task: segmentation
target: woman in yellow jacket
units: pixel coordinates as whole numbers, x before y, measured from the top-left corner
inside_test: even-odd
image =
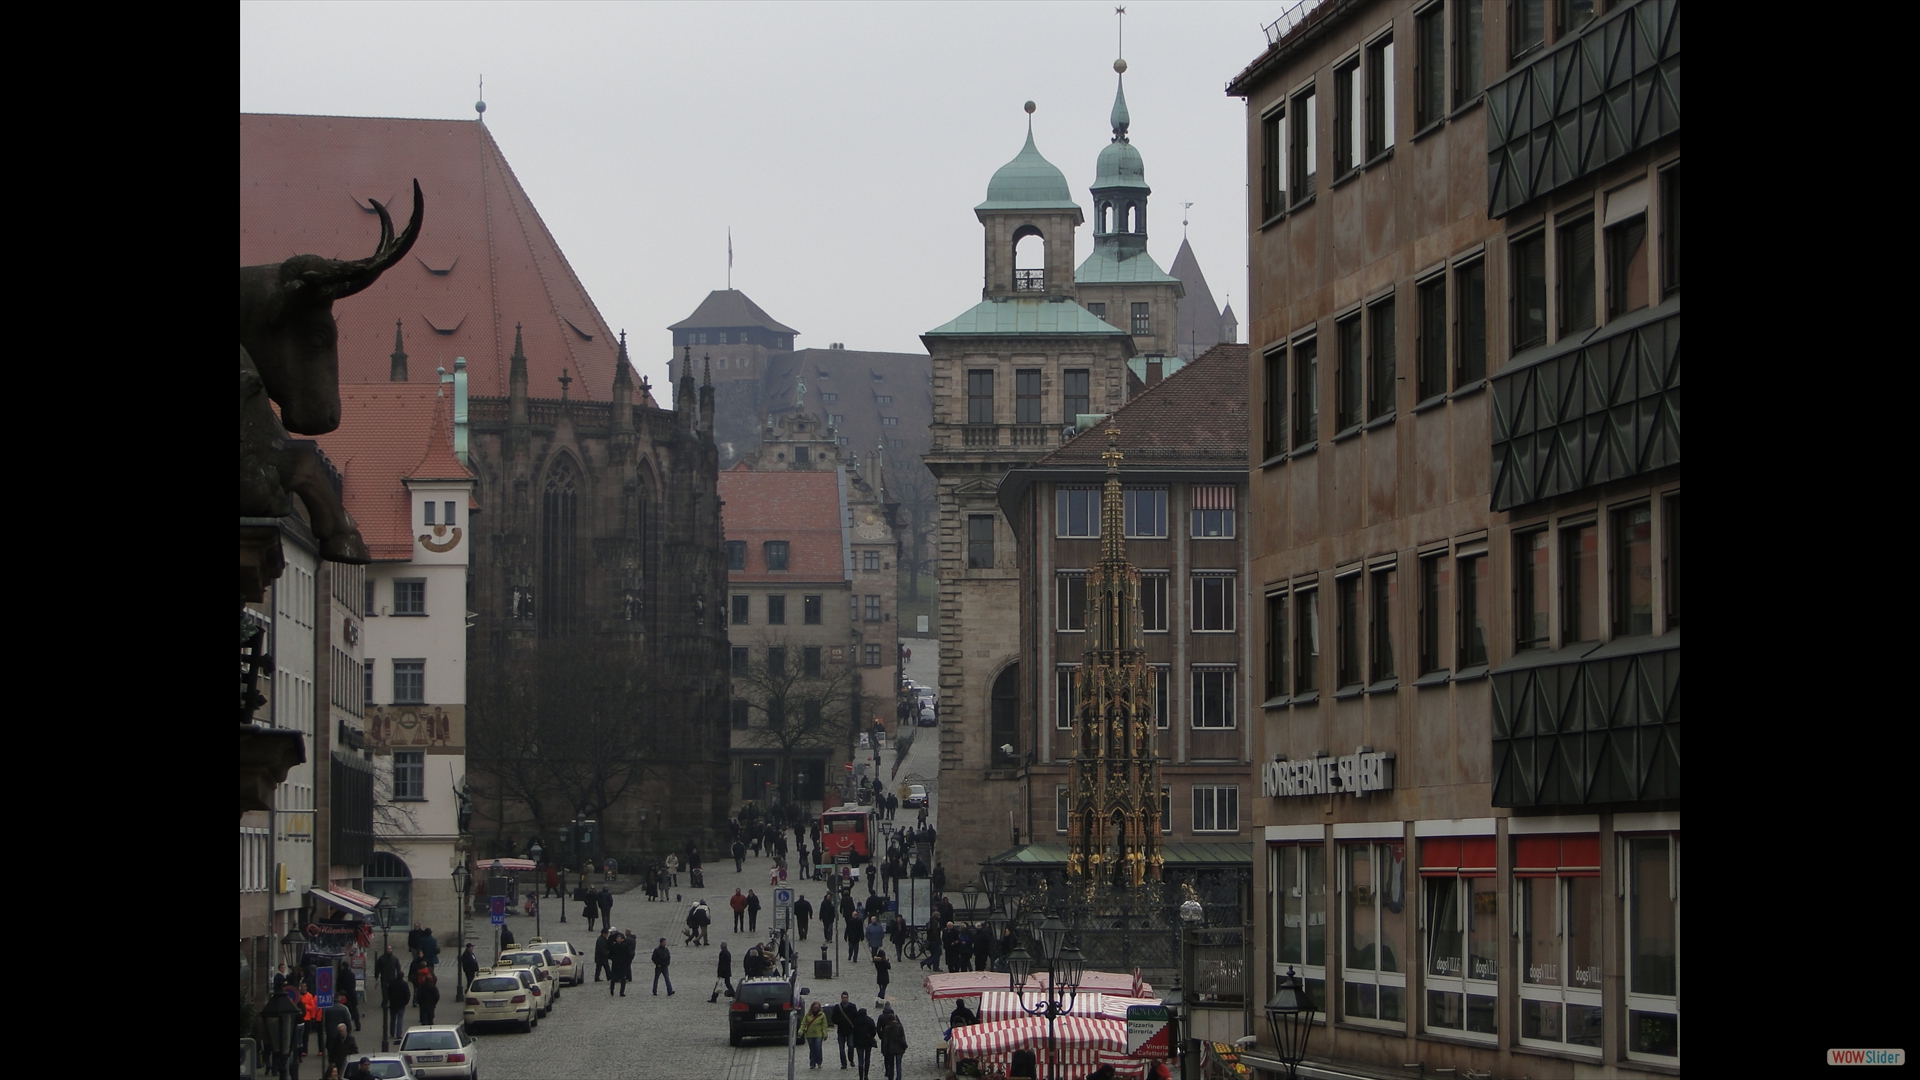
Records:
[[[807,1041],[809,1049],[809,1069],[822,1069],[824,1041],[829,1031],[829,1019],[819,1002],[815,1001],[801,1021],[799,1035]]]

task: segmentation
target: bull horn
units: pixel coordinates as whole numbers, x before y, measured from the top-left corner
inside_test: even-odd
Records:
[[[370,199],[370,204],[380,217],[381,233],[376,250],[369,258],[358,260],[331,260],[323,267],[307,271],[301,275],[306,281],[319,287],[322,296],[328,300],[337,300],[354,294],[368,287],[387,269],[403,258],[418,238],[423,218],[424,202],[422,191],[416,178],[413,183],[413,204],[410,222],[406,230],[396,237],[391,219],[385,207]]]

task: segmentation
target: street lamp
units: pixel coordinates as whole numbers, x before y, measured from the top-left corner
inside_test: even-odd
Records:
[[[536,881],[533,885],[534,911],[536,918],[536,937],[542,936],[540,926],[541,890],[541,884],[538,878],[540,865],[544,850],[536,838],[530,849],[531,856],[535,864]]]
[[[1297,1068],[1304,1059],[1312,1025],[1314,1007],[1303,982],[1289,965],[1286,975],[1280,977],[1277,992],[1265,1008],[1277,1054],[1287,1066],[1290,1077],[1297,1077]]]
[[[1188,899],[1180,905],[1178,915],[1182,925],[1180,933],[1180,951],[1176,958],[1176,987],[1181,976],[1185,974],[1184,964],[1187,953],[1188,936],[1204,923],[1205,913],[1203,906],[1196,899]],[[1180,1047],[1182,1077],[1190,1077],[1191,1062],[1195,1056],[1187,1044],[1194,1041],[1187,1037],[1187,1031],[1183,1027]]]
[[[393,915],[394,902],[390,896],[381,896],[375,907],[377,920],[383,935],[383,959],[390,954],[389,934]],[[382,1008],[381,1049],[383,1053],[387,1052],[391,1030],[393,1025],[391,991],[383,981],[382,990]]]
[[[464,996],[463,982],[464,970],[459,963],[459,956],[464,953],[465,943],[464,914],[469,902],[469,889],[471,882],[471,872],[463,855],[452,873],[453,884],[456,892],[457,902],[458,935],[456,949],[456,984],[457,996]]]
[[[294,925],[281,940],[281,945],[283,961],[291,971],[297,971],[301,966],[308,943],[308,938]]]
[[[1056,1046],[1056,1023],[1060,1016],[1071,1014],[1077,992],[1085,970],[1085,959],[1078,948],[1068,943],[1068,928],[1056,913],[1042,922],[1036,917],[1030,925],[1030,937],[1040,949],[1047,977],[1043,991],[1036,991],[1026,985],[1037,959],[1018,946],[1008,958],[1009,987],[1021,1009],[1029,1015],[1044,1016],[1048,1022],[1048,1073],[1050,1080],[1059,1080]],[[1041,1000],[1029,1005],[1025,995],[1037,992],[1042,995]]]

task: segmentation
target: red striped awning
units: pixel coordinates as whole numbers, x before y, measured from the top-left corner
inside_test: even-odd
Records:
[[[530,859],[514,858],[500,858],[481,862],[478,866],[479,871],[484,874],[496,866],[506,872],[524,872],[536,869],[537,864]]]
[[[1230,485],[1196,485],[1191,488],[1194,510],[1223,510],[1232,511],[1235,507],[1235,488]]]
[[[1048,1036],[1048,1022],[1042,1017],[1025,1017],[1018,1019],[972,1025],[954,1030],[950,1042],[950,1060],[998,1054],[1009,1054],[1016,1049],[1045,1047]],[[1055,1045],[1065,1050],[1091,1052],[1081,1055],[1090,1059],[1102,1050],[1125,1054],[1127,1045],[1126,1022],[1096,1017],[1070,1015],[1058,1018],[1054,1028]]]

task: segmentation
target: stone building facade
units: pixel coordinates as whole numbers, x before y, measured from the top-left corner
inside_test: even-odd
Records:
[[[1679,3],[1501,4],[1328,2],[1290,28],[1228,86],[1247,101],[1250,190],[1253,569],[1266,719],[1255,745],[1262,796],[1253,802],[1261,999],[1290,971],[1303,978],[1328,1022],[1309,1049],[1313,1060],[1387,1072],[1410,1060],[1464,1075],[1670,1076],[1680,1070],[1680,930]],[[1266,1045],[1245,1060],[1280,1073]]]

